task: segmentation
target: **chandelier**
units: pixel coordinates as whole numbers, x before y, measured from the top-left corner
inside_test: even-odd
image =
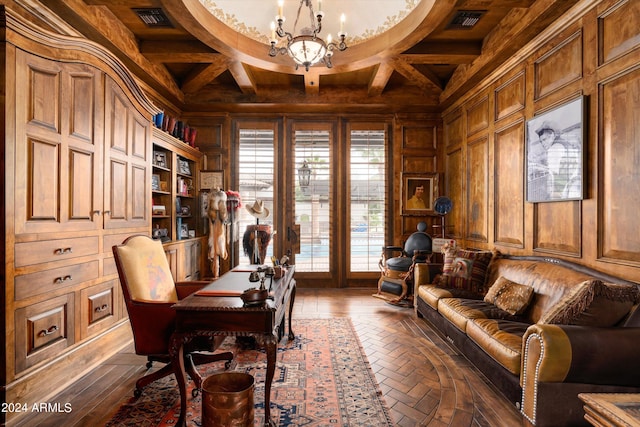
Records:
[[[283,0],[278,0],[277,26],[273,21],[271,25],[271,45],[268,56],[274,57],[278,54],[287,54],[294,60],[296,71],[301,64],[307,72],[311,66],[319,62],[324,63],[327,68],[332,68],[331,58],[335,50],[344,51],[347,47],[345,42],[346,34],[343,30],[345,18],[342,13],[340,22],[339,43],[332,42],[330,33],[326,42],[318,36],[322,28],[322,20],[324,13],[320,10],[314,15],[312,0],[300,0],[295,23],[293,29],[293,34],[284,30],[283,25],[285,18],[283,14]],[[302,28],[299,35],[294,36],[303,5],[309,9],[310,26]],[[286,46],[276,47],[277,42],[276,35],[281,38],[286,38]],[[319,0],[319,7],[321,10],[321,0]]]

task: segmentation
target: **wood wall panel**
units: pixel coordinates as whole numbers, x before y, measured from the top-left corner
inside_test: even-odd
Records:
[[[601,209],[601,214],[599,226],[601,242],[601,256],[625,261],[640,262],[640,240],[638,236],[637,214],[640,210],[640,194],[638,187],[640,180],[640,133],[637,128],[640,123],[640,69],[636,69],[602,85],[600,127],[603,131],[602,138],[602,155],[600,159],[602,174],[601,186],[599,192],[599,202]]]
[[[465,164],[463,154],[461,149],[457,149],[446,154],[446,182],[445,187],[447,192],[453,203],[453,207],[451,211],[447,216],[447,228],[446,233],[448,237],[450,235],[456,238],[462,237],[464,230],[465,206],[463,202],[464,192],[463,182],[465,178]]]
[[[402,163],[404,172],[416,173],[431,172],[435,171],[436,163],[436,155],[434,154],[431,156],[403,156],[403,160]]]
[[[534,205],[534,235],[533,250],[540,250],[573,257],[581,255],[581,201],[568,201],[566,202],[540,203]]]
[[[488,139],[484,138],[480,140],[470,143],[467,148],[467,222],[466,235],[469,240],[487,242],[488,234]]]
[[[71,108],[69,134],[73,137],[82,139],[86,141],[93,141],[93,127],[95,126],[93,114],[95,101],[93,96],[95,83],[93,78],[93,74],[71,74],[71,90],[69,108]]]
[[[494,136],[494,200],[495,242],[523,249],[525,243],[524,214],[524,123],[520,121],[498,132]]]
[[[435,147],[436,145],[434,127],[425,127],[403,126],[402,138],[402,145],[405,150],[409,149],[430,150],[435,154]]]
[[[31,83],[28,93],[22,95],[28,96],[27,115],[27,121],[31,124],[41,125],[59,133],[61,113],[61,80],[61,69],[56,65],[52,65],[42,61],[32,59],[28,65],[28,74],[27,78]]]
[[[582,77],[583,64],[582,43],[582,32],[578,31],[569,37],[556,47],[535,62],[534,80],[535,94],[536,99],[543,97]]]
[[[598,52],[599,64],[601,65],[621,56],[640,46],[640,3],[636,0],[623,0],[615,3],[612,7],[607,9],[598,19],[598,31],[599,41]]]
[[[509,116],[514,113],[523,109],[525,105],[525,72],[520,72],[514,77],[502,85],[498,86],[494,92],[494,108],[495,120],[497,121]]]
[[[444,130],[445,146],[450,147],[462,143],[465,134],[463,125],[462,116],[459,111],[445,118],[444,125]]]
[[[488,98],[484,97],[470,106],[467,110],[467,133],[470,135],[487,128],[489,123],[489,113]]]

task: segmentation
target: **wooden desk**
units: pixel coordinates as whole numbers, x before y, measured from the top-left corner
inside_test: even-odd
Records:
[[[581,393],[577,396],[585,403],[584,407],[585,411],[585,419],[594,426],[636,427],[640,426],[640,394],[636,393]]]
[[[291,326],[291,317],[296,291],[296,284],[293,278],[295,268],[291,265],[279,280],[274,280],[271,293],[273,300],[269,300],[262,306],[245,307],[239,296],[202,296],[193,294],[175,304],[176,314],[176,328],[171,338],[169,352],[175,367],[175,372],[180,392],[181,404],[179,426],[184,426],[187,401],[186,378],[183,347],[197,336],[254,336],[259,345],[265,348],[267,356],[267,368],[265,382],[265,426],[276,426],[270,417],[270,398],[271,386],[275,370],[277,344],[284,331],[286,314],[288,306],[288,336],[290,340],[295,339]],[[232,270],[205,287],[206,291],[220,290],[241,292],[257,285],[249,282],[249,272]],[[269,287],[269,278],[264,284]]]

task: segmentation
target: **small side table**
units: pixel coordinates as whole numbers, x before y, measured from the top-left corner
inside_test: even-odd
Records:
[[[619,427],[636,427],[640,426],[640,393],[581,393],[577,396],[584,402],[585,419],[594,426]]]

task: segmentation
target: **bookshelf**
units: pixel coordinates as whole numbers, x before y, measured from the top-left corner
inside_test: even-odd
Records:
[[[163,241],[164,243],[194,238],[202,236],[202,227],[199,227],[200,220],[197,181],[202,154],[196,149],[157,128],[153,128],[152,178],[152,236]]]

